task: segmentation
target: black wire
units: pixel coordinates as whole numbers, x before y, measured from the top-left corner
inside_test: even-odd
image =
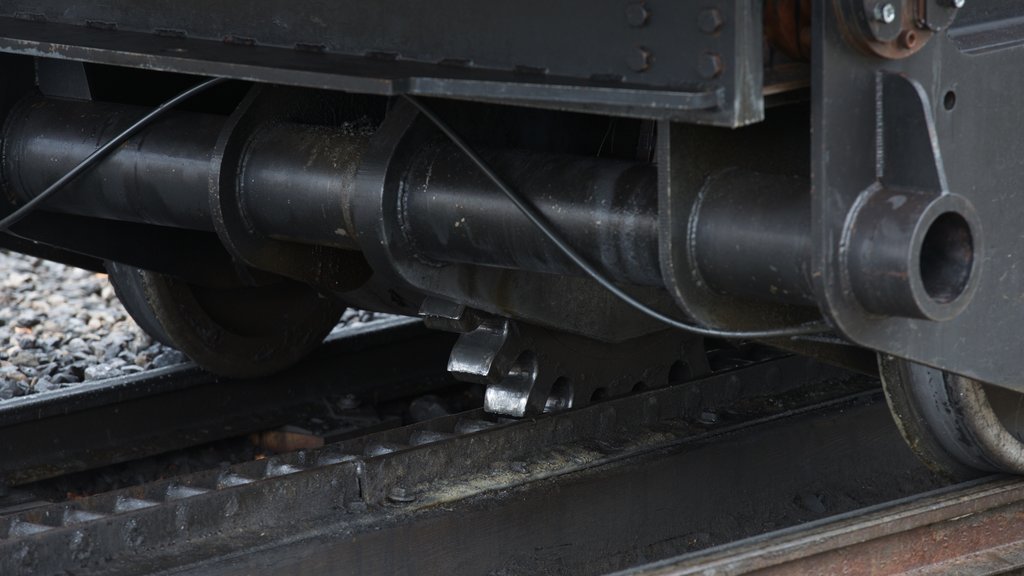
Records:
[[[227,80],[223,78],[212,78],[193,87],[164,102],[106,143],[98,148],[64,175],[40,193],[10,214],[0,220],[0,232],[7,230],[34,210],[37,206],[101,160],[116,148],[174,107],[193,96]]]
[[[666,315],[641,302],[617,286],[594,267],[560,236],[533,205],[529,203],[503,181],[483,159],[448,125],[416,98],[409,95],[404,96],[410,102],[454,143],[508,198],[537,228],[583,271],[607,290],[624,302],[639,311],[672,327],[707,337],[720,338],[755,339],[801,336],[826,332],[832,330],[824,321],[783,328],[752,331],[735,331],[721,330],[688,324]]]

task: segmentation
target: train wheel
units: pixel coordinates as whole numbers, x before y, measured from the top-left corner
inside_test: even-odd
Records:
[[[118,297],[134,320],[153,338],[184,353],[201,367],[222,376],[244,378],[270,374],[290,366],[315,348],[337,323],[344,308],[334,300],[320,296],[314,289],[300,283],[288,281],[256,287],[216,288],[198,286],[164,275],[108,261],[107,268],[110,280]]]
[[[885,355],[879,355],[879,368],[887,400],[901,433],[914,452],[933,470],[947,477],[959,480],[971,478],[987,472],[1001,472],[1024,474],[1024,444],[1020,439],[1024,414],[1024,405],[1021,394],[983,384],[975,380]]]

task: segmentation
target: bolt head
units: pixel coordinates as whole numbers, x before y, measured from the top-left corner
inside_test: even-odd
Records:
[[[644,72],[651,66],[651,53],[646,49],[641,47],[634,50],[627,59],[627,65],[635,72]]]
[[[890,2],[886,2],[877,4],[874,11],[874,17],[876,21],[886,24],[890,24],[895,21],[897,16],[896,7]]]
[[[912,50],[918,45],[918,35],[912,30],[906,30],[899,35],[899,43],[902,48],[906,50]]]
[[[722,58],[719,54],[709,52],[701,55],[698,61],[698,72],[704,79],[714,79],[721,75],[723,68]]]
[[[395,487],[388,493],[387,498],[390,502],[397,504],[404,504],[413,502],[417,499],[416,495],[409,493],[404,487]]]
[[[698,16],[698,26],[701,31],[706,34],[713,34],[719,31],[724,24],[724,20],[719,10],[714,8],[710,8],[701,11]]]
[[[645,25],[649,18],[650,14],[643,1],[639,2],[629,2],[626,6],[626,18],[629,25],[636,27],[641,27]]]

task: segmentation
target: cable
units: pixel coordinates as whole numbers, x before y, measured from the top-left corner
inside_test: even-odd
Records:
[[[228,80],[224,78],[212,78],[193,87],[164,102],[106,143],[99,147],[60,178],[40,193],[10,214],[0,220],[0,232],[6,231],[34,210],[37,206],[101,160],[116,148],[170,110],[182,102],[214,86]]]
[[[825,322],[818,322],[784,328],[753,331],[732,331],[709,328],[688,324],[666,315],[641,302],[617,286],[593,266],[562,238],[539,211],[504,182],[482,158],[448,125],[416,98],[410,95],[403,95],[414,106],[453,142],[505,195],[535,226],[586,274],[618,298],[635,309],[669,326],[707,337],[717,338],[756,339],[802,336],[827,332],[832,330]]]

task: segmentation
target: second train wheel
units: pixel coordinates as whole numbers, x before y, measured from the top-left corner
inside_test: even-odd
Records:
[[[987,385],[972,379],[885,355],[879,355],[879,368],[887,401],[902,435],[912,449],[932,470],[952,479],[961,480],[993,472],[1024,474],[1024,443],[1019,439],[1024,428],[1024,402],[1021,394]]]
[[[303,284],[288,280],[268,285],[215,288],[194,285],[169,276],[109,261],[106,266],[116,294],[134,320],[153,338],[184,353],[201,367],[221,376],[244,378],[271,374],[290,366],[317,347],[337,323],[345,307],[335,300],[322,297],[313,289]]]

